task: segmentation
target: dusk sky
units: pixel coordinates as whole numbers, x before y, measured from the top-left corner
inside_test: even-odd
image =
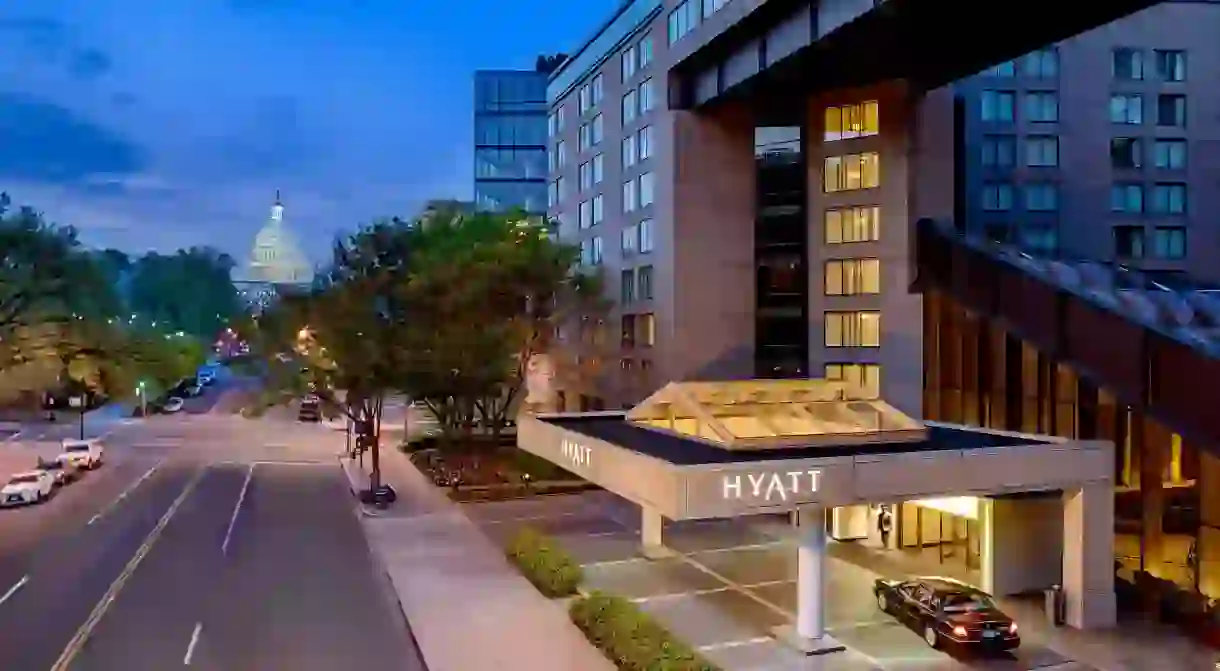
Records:
[[[415,214],[425,199],[472,196],[472,72],[481,68],[531,68],[538,53],[571,50],[588,35],[620,0],[456,0],[448,2],[377,0],[5,0],[0,3],[0,187],[18,203],[34,205],[59,223],[78,226],[88,244],[140,252],[209,243],[243,260],[278,188],[283,192],[288,221],[310,255],[320,261],[335,233],[379,216]]]

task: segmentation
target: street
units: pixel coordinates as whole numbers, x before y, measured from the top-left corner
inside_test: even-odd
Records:
[[[178,666],[229,671],[287,668],[308,671],[369,667],[396,669],[422,669],[405,624],[367,547],[346,482],[333,460],[342,440],[318,426],[207,415],[183,415],[109,427],[106,465],[65,488],[42,506],[0,511],[0,669],[109,671],[113,669],[158,671]],[[9,453],[23,448],[3,444]]]

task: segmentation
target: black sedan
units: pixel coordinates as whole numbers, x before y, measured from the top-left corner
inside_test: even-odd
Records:
[[[62,486],[75,481],[80,477],[81,473],[80,469],[74,465],[58,460],[44,461],[40,459],[38,465],[38,470],[48,472],[53,478],[56,486]]]
[[[951,579],[938,577],[896,581],[877,579],[874,585],[874,592],[878,607],[919,633],[932,648],[939,648],[948,642],[980,649],[1005,651],[1017,648],[1020,644],[1017,624],[1001,611],[991,596],[973,586]]]

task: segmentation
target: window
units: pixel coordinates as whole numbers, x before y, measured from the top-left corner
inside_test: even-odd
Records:
[[[637,56],[636,47],[632,46],[622,52],[621,59],[621,76],[623,84],[627,82],[634,76],[637,69]]]
[[[640,207],[645,207],[650,205],[654,202],[655,194],[655,178],[654,173],[649,172],[639,175],[638,195]]]
[[[1164,140],[1156,140],[1154,147],[1154,166],[1159,169],[1180,170],[1186,168],[1187,152],[1187,144],[1185,140],[1179,139],[1168,139]]]
[[[1010,78],[1015,77],[1016,69],[1014,61],[1005,61],[989,68],[981,73],[983,76],[987,76],[1001,78]]]
[[[620,302],[624,304],[629,304],[635,301],[635,278],[633,270],[627,269],[620,272]]]
[[[585,151],[591,148],[593,143],[592,138],[591,125],[587,123],[581,125],[578,131],[578,143],[579,151]]]
[[[639,109],[641,114],[646,113],[654,109],[655,103],[654,81],[650,78],[643,81],[638,87]]]
[[[621,316],[621,348],[628,349],[635,347],[637,327],[635,315],[626,314]]]
[[[701,0],[703,18],[709,17],[724,6],[729,0]]]
[[[698,0],[683,0],[668,16],[667,23],[668,43],[673,44],[692,31],[699,24],[699,5]]]
[[[873,241],[879,240],[880,216],[880,207],[872,206],[826,210],[824,218],[825,240],[826,244],[834,244]]]
[[[1129,169],[1142,167],[1141,141],[1136,138],[1123,138],[1112,138],[1110,151],[1112,167]]]
[[[583,115],[592,108],[592,104],[591,89],[590,85],[586,84],[581,87],[578,92],[578,105],[579,113]]]
[[[1111,186],[1111,211],[1125,213],[1142,213],[1144,208],[1143,185],[1134,183],[1121,183]]]
[[[639,232],[636,226],[627,226],[621,230],[621,244],[622,256],[627,257],[633,255],[636,250]]]
[[[1058,248],[1058,228],[1052,224],[1028,224],[1021,226],[1018,230],[1018,244],[1021,248],[1040,255],[1054,255]]]
[[[1186,99],[1185,95],[1169,94],[1160,94],[1157,99],[1157,125],[1164,127],[1184,127],[1186,123]]]
[[[640,300],[653,300],[653,267],[649,265],[640,267],[637,272],[637,295]]]
[[[622,122],[625,124],[629,123],[636,118],[638,110],[636,92],[634,89],[629,91],[622,97]]]
[[[591,146],[595,146],[601,143],[604,137],[604,119],[603,115],[599,114],[591,120]]]
[[[595,225],[602,223],[604,220],[604,198],[602,194],[596,194],[592,200],[592,224]]]
[[[857,388],[863,398],[868,399],[880,398],[880,386],[881,366],[877,364],[845,363],[827,363],[824,368],[824,376],[826,380],[845,382]]]
[[[996,122],[1013,122],[1015,117],[1015,93],[1011,91],[984,90],[981,95],[981,117],[983,121]]]
[[[548,155],[548,170],[552,172],[564,167],[566,156],[566,148],[565,144],[562,140],[556,143],[556,144]]]
[[[880,294],[880,261],[876,259],[842,259],[826,261],[824,269],[825,287],[825,294],[839,296],[869,294]]]
[[[1186,258],[1186,228],[1179,226],[1165,226],[1155,228],[1153,239],[1153,254],[1159,258],[1174,260]]]
[[[644,219],[638,223],[639,233],[639,240],[638,248],[640,253],[650,253],[653,249],[653,219]]]
[[[1023,60],[1023,76],[1034,78],[1054,78],[1058,76],[1058,51],[1053,47],[1038,50],[1026,55]]]
[[[592,166],[591,162],[585,162],[580,165],[578,171],[578,187],[581,191],[585,191],[591,188],[593,184],[593,179]]]
[[[880,327],[881,313],[877,311],[851,311],[849,312],[826,312],[824,318],[824,342],[826,347],[880,347]]]
[[[637,47],[639,58],[639,68],[642,69],[650,65],[653,59],[654,51],[653,38],[649,35],[641,39]]]
[[[1058,207],[1058,191],[1057,184],[1051,183],[1036,183],[1024,185],[1024,204],[1027,211],[1041,212],[1048,211],[1056,211]]]
[[[1110,119],[1112,123],[1135,125],[1142,124],[1143,120],[1143,106],[1142,96],[1137,94],[1117,94],[1111,96],[1110,105]]]
[[[879,186],[879,155],[874,152],[830,157],[825,157],[824,180],[825,192],[830,193],[842,191],[875,188]]]
[[[566,179],[562,176],[561,176],[556,179],[556,185],[558,200],[561,201],[568,196],[568,191]]]
[[[624,212],[632,212],[638,207],[638,201],[637,186],[635,180],[631,179],[623,183],[622,188],[622,208]]]
[[[602,102],[604,95],[604,76],[600,73],[595,75],[591,83],[591,90],[592,105],[596,106]]]
[[[578,210],[578,224],[580,229],[586,229],[593,226],[593,206],[591,200],[581,201]]]
[[[1143,258],[1145,251],[1145,231],[1142,226],[1134,225],[1120,225],[1113,228],[1115,251],[1116,258],[1125,259],[1136,259]]]
[[[592,252],[591,253],[592,258],[591,265],[601,265],[603,258],[603,243],[601,237],[595,237],[590,240]]]
[[[639,315],[639,343],[641,346],[650,347],[655,344],[655,319],[652,313]]]
[[[645,126],[638,131],[638,139],[637,143],[639,156],[640,161],[646,160],[652,156],[652,148],[653,144],[652,139],[653,130],[652,126]]]
[[[1114,78],[1118,80],[1131,81],[1144,79],[1144,54],[1142,50],[1130,48],[1115,48],[1112,53],[1112,73]]]
[[[551,208],[555,206],[559,203],[558,190],[558,180],[548,183],[548,208]]]
[[[1154,53],[1157,75],[1162,81],[1173,82],[1183,82],[1186,78],[1186,55],[1184,51],[1176,50],[1155,50]]]
[[[1003,168],[1012,167],[1015,163],[1015,137],[1011,135],[986,135],[983,140],[981,147],[982,157],[982,163],[984,167]]]
[[[622,163],[624,168],[632,167],[637,162],[638,158],[637,150],[636,135],[632,134],[625,137],[622,142]]]
[[[1026,165],[1032,167],[1053,167],[1059,165],[1059,139],[1055,136],[1035,136],[1026,137],[1025,150]]]
[[[559,109],[550,113],[547,120],[547,127],[548,137],[554,137],[560,132],[559,123],[560,118]]]
[[[877,101],[869,101],[863,103],[843,106],[829,107],[825,110],[824,129],[824,140],[828,142],[877,135],[879,131],[879,105]]]
[[[1025,116],[1028,121],[1039,123],[1052,123],[1058,121],[1058,100],[1056,92],[1042,91],[1030,91],[1025,96]]]
[[[1187,209],[1187,188],[1185,184],[1177,183],[1159,183],[1153,186],[1152,201],[1152,212],[1160,214],[1184,214]]]
[[[1013,201],[1013,188],[1011,184],[1005,183],[989,183],[983,185],[981,201],[983,210],[988,211],[1007,211],[1012,209]]]
[[[592,167],[592,178],[593,184],[600,184],[604,178],[604,154],[596,154],[591,161]]]

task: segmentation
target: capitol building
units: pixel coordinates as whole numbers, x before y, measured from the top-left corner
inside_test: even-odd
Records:
[[[259,310],[264,309],[278,296],[287,291],[300,290],[310,287],[314,279],[314,269],[298,245],[295,237],[284,223],[284,208],[278,190],[269,219],[255,237],[252,249],[244,265],[235,271],[233,282],[239,294],[252,309]]]

